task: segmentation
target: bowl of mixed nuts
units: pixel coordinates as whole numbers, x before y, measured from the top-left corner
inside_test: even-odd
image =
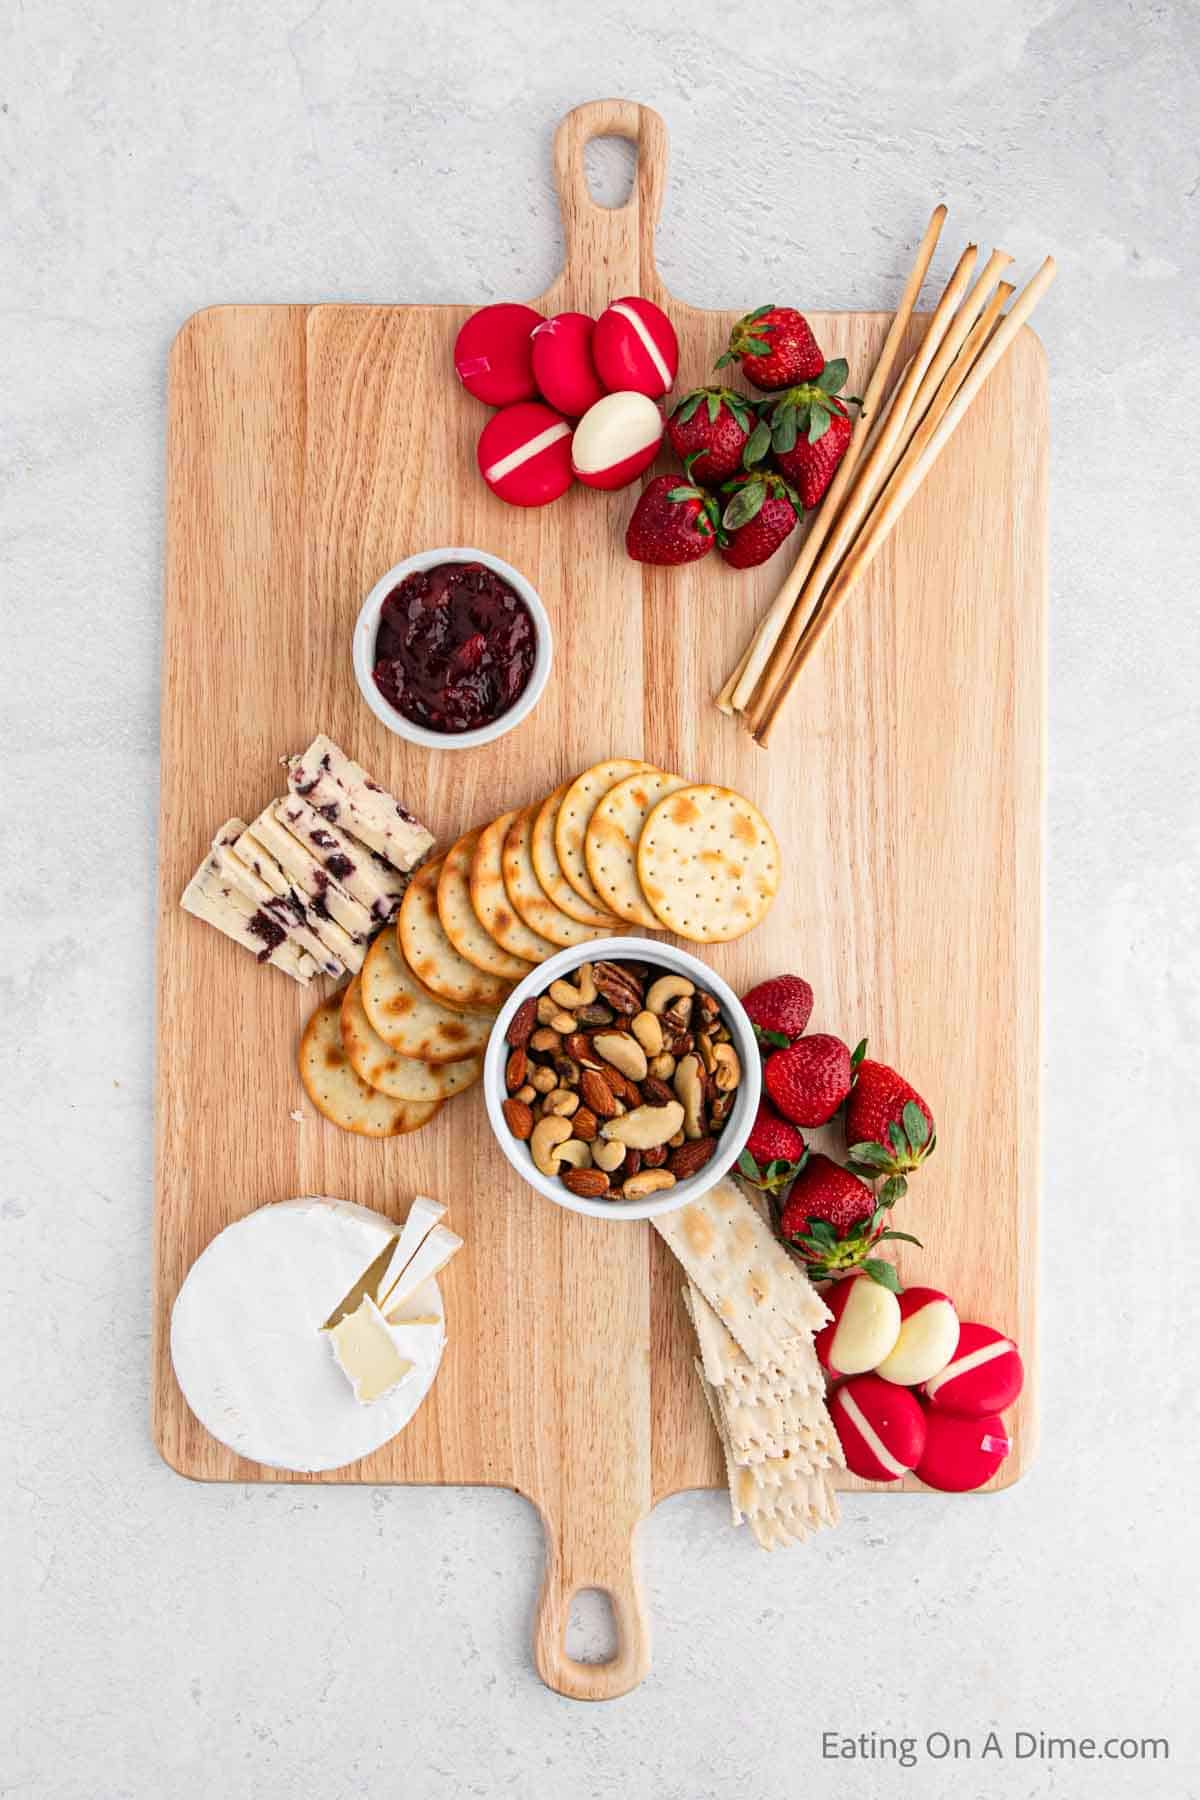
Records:
[[[699,959],[662,942],[620,936],[563,951],[529,973],[509,997],[489,1038],[483,1078],[489,1117],[499,1144],[513,1167],[541,1194],[570,1210],[598,1217],[642,1219],[672,1211],[712,1185],[733,1165],[751,1129],[761,1093],[761,1062],[752,1026],[732,989]]]

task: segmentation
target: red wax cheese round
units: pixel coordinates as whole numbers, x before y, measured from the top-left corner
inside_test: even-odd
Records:
[[[1011,1449],[1011,1443],[1002,1418],[994,1412],[973,1418],[945,1412],[930,1411],[926,1415],[926,1436],[924,1450],[915,1470],[918,1478],[929,1487],[948,1492],[963,1492],[979,1487],[994,1475]]]
[[[1002,1411],[1014,1402],[1023,1387],[1023,1365],[1015,1344],[992,1326],[964,1321],[952,1359],[925,1384],[925,1394],[933,1408],[975,1417]]]
[[[666,394],[674,383],[678,362],[678,347],[675,331],[666,315],[655,304],[636,296],[626,296],[612,303],[598,318],[592,338],[592,355],[598,376],[609,391],[635,390],[655,398]]]
[[[905,1386],[915,1386],[937,1375],[952,1359],[959,1339],[960,1325],[954,1306],[946,1295],[932,1288],[914,1287],[905,1290],[899,1298],[900,1328],[893,1349],[874,1367],[884,1379]]]
[[[570,422],[549,408],[534,402],[520,402],[497,412],[486,424],[477,443],[477,461],[484,479],[491,489],[510,504],[526,507],[542,506],[558,498],[572,483]]]
[[[612,490],[628,485],[655,460],[665,429],[663,416],[654,401],[641,392],[627,391],[605,395],[587,411],[575,429],[572,445],[572,462],[575,475],[587,486]]]
[[[515,303],[498,303],[482,308],[465,321],[458,334],[454,349],[454,367],[465,388],[475,397],[495,407],[534,397],[537,391],[533,369],[531,333],[544,317],[529,306]]]
[[[865,1274],[836,1282],[825,1298],[834,1318],[815,1338],[815,1346],[822,1365],[834,1376],[855,1375],[876,1369],[893,1348],[901,1331],[901,1307],[896,1295]]]
[[[549,404],[572,418],[579,418],[604,395],[605,389],[596,372],[591,351],[594,322],[588,314],[564,311],[541,323],[534,329],[531,339],[533,375],[539,391]]]
[[[926,1416],[916,1398],[907,1390],[884,1381],[872,1373],[852,1378],[836,1388],[830,1399],[829,1408],[850,1470],[863,1478],[881,1482],[896,1481],[919,1465],[926,1442]]]

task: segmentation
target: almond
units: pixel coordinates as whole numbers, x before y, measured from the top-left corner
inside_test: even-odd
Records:
[[[576,1031],[565,1038],[564,1045],[565,1053],[584,1067],[596,1069],[600,1067],[601,1059],[593,1050],[591,1039],[586,1034]]]
[[[613,1090],[604,1076],[593,1070],[585,1068],[581,1072],[580,1087],[583,1103],[598,1119],[608,1119],[616,1116],[618,1110]]]
[[[534,1125],[534,1116],[531,1108],[527,1103],[510,1097],[502,1103],[502,1113],[513,1136],[521,1142],[530,1139]]]
[[[528,1056],[523,1046],[513,1049],[508,1059],[506,1070],[506,1086],[510,1094],[525,1085],[528,1069]]]
[[[507,1040],[515,1048],[523,1048],[527,1043],[536,1023],[537,1009],[537,1001],[533,997],[524,1001],[515,1013],[508,1029]]]
[[[667,1163],[669,1154],[666,1144],[662,1144],[642,1151],[642,1164],[644,1169],[654,1169],[662,1167]]]
[[[667,1165],[678,1181],[682,1181],[694,1175],[710,1160],[716,1149],[716,1138],[706,1137],[688,1141],[670,1153]]]
[[[642,1098],[649,1103],[659,1105],[664,1105],[676,1098],[674,1091],[667,1083],[653,1076],[648,1076],[641,1084]]]
[[[562,1171],[561,1177],[563,1184],[570,1192],[578,1197],[599,1198],[608,1193],[610,1188],[609,1176],[602,1170],[594,1167],[580,1169],[568,1168]]]
[[[596,1115],[586,1106],[580,1106],[572,1118],[573,1135],[589,1143],[597,1138],[599,1127]]]

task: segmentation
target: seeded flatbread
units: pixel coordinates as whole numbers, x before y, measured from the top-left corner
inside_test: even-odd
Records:
[[[482,1075],[482,1056],[435,1064],[406,1057],[392,1050],[371,1025],[362,1000],[361,977],[356,977],[344,991],[341,1014],[342,1044],[355,1072],[372,1087],[394,1099],[422,1102],[447,1100],[471,1087]]]
[[[696,942],[719,942],[737,938],[762,920],[778,892],[781,869],[779,848],[772,829],[754,805],[733,791],[719,786],[700,785],[682,788],[660,800],[647,816],[637,847],[637,875],[642,892],[664,928]]]
[[[533,865],[541,886],[551,900],[563,911],[581,923],[596,927],[610,927],[618,922],[615,916],[606,909],[585,902],[571,885],[562,868],[555,844],[556,824],[563,799],[572,783],[567,782],[550,794],[538,810],[533,824],[530,848]]]
[[[471,904],[476,916],[485,929],[503,950],[530,963],[541,963],[555,953],[558,946],[529,926],[512,905],[505,885],[502,860],[504,844],[509,829],[518,815],[512,810],[480,831],[469,878]]]
[[[358,982],[368,1023],[392,1053],[420,1063],[452,1065],[478,1056],[486,1045],[495,1017],[491,1013],[459,1011],[431,998],[407,966],[392,927],[380,933],[369,953]]]
[[[471,903],[469,876],[480,833],[471,832],[461,837],[447,852],[438,875],[437,894],[438,914],[447,937],[460,955],[485,975],[513,983],[522,979],[534,965],[525,959],[504,950],[482,925]]]
[[[532,830],[539,807],[536,803],[515,815],[506,835],[502,855],[502,871],[505,888],[512,907],[531,930],[557,947],[572,947],[622,931],[625,927],[618,921],[610,927],[585,925],[561,910],[548,896],[538,880],[531,856]]]
[[[340,991],[318,1007],[309,1020],[300,1044],[299,1071],[304,1088],[317,1110],[329,1121],[357,1135],[380,1138],[396,1136],[415,1131],[435,1116],[443,1102],[418,1103],[390,1098],[366,1084],[351,1065],[342,1042],[340,1024],[342,997]]]
[[[618,782],[598,801],[586,829],[584,850],[588,871],[597,893],[624,921],[658,930],[662,923],[643,897],[637,875],[637,845],[646,817],[661,798],[687,785],[682,777],[648,767]]]
[[[585,836],[592,814],[599,801],[619,782],[652,766],[635,759],[616,758],[600,763],[582,772],[569,786],[562,800],[555,823],[555,848],[560,866],[569,884],[585,903],[602,911],[609,911],[590,877],[585,857]]]
[[[511,989],[511,983],[485,974],[456,951],[442,928],[437,905],[437,887],[443,858],[426,863],[411,880],[397,920],[398,942],[409,969],[431,996],[454,1007],[498,1011]]]

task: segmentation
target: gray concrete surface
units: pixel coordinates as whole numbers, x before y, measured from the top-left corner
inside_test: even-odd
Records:
[[[0,568],[5,767],[0,1148],[0,1793],[40,1800],[270,1800],[289,1794],[709,1800],[818,1794],[1182,1799],[1197,1792],[1195,1203],[1200,1005],[1197,426],[1197,7],[1098,0],[730,8],[625,0],[378,6],[362,0],[13,0],[0,17]],[[152,957],[165,349],[182,318],[212,300],[483,300],[538,292],[560,256],[547,149],[565,108],[614,91],[655,104],[669,122],[673,173],[658,250],[673,291],[708,305],[890,306],[933,197],[953,203],[953,240],[1001,241],[1027,263],[1054,249],[1062,275],[1039,317],[1054,384],[1042,1452],[1029,1480],[993,1501],[855,1499],[837,1533],[808,1550],[765,1559],[729,1530],[717,1496],[678,1497],[649,1520],[642,1551],[657,1633],[654,1674],[625,1702],[586,1710],[543,1690],[527,1655],[541,1544],[535,1516],[515,1497],[490,1492],[201,1489],[162,1467],[146,1432]],[[1014,1759],[1012,1732],[1170,1737],[1169,1764]],[[915,1735],[920,1764],[823,1762],[823,1730]],[[971,1763],[929,1760],[929,1731],[972,1739]],[[979,1760],[993,1725],[1009,1756]]]

